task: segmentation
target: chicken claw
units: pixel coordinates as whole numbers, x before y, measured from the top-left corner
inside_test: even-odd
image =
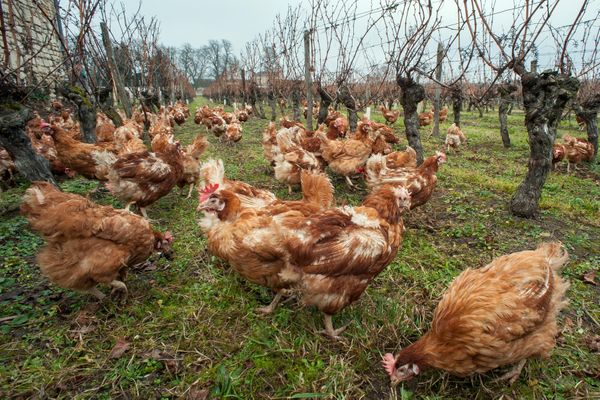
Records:
[[[500,377],[494,380],[493,382],[498,382],[506,380],[508,380],[510,384],[512,384],[518,379],[523,368],[527,360],[528,359],[523,359],[510,370],[506,373]]]
[[[333,326],[332,320],[332,316],[328,314],[324,314],[324,321],[325,329],[318,332],[326,335],[333,339],[338,340],[342,338],[339,335],[345,331],[349,324],[349,323],[337,329],[334,329]]]
[[[140,211],[142,215],[147,221],[151,223],[156,222],[156,220],[154,220],[148,217],[147,212],[145,207],[140,207]]]
[[[280,291],[281,292],[277,292],[274,298],[270,304],[268,306],[262,307],[257,308],[256,311],[265,314],[270,314],[274,311],[278,304],[282,296],[282,292]]]
[[[122,292],[125,298],[127,296],[128,292],[128,290],[124,282],[117,280],[113,280],[110,284],[113,288],[112,292],[111,290],[111,295],[113,295],[118,292]]]

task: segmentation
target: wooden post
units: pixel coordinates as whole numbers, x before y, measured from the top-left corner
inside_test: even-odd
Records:
[[[310,31],[307,29],[304,33],[305,71],[305,83],[306,87],[307,107],[307,116],[306,123],[307,129],[311,131],[313,130],[312,119],[313,104],[312,91],[311,67],[310,58]]]
[[[433,136],[439,136],[439,120],[441,104],[440,103],[440,97],[441,89],[439,84],[436,84],[435,92],[434,105],[434,125],[432,133]],[[436,75],[436,79],[439,83],[441,81],[442,73],[443,47],[441,43],[438,43],[437,54]]]
[[[244,108],[247,102],[246,86],[245,71],[246,70],[242,69],[241,68],[242,91],[242,99],[243,106]]]
[[[102,40],[107,54],[108,66],[119,100],[126,114],[127,118],[131,118],[132,114],[131,106],[128,95],[124,87],[124,85],[117,67],[111,42],[107,26],[105,22],[101,22],[100,24],[102,35]]]
[[[531,73],[537,73],[537,59],[535,59],[531,61],[530,66]]]

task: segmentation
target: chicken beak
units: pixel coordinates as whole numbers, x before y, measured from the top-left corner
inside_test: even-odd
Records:
[[[207,205],[204,203],[200,203],[202,204],[199,204],[196,210],[198,212],[204,211],[208,209]]]

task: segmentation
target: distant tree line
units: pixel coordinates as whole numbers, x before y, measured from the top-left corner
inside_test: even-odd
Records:
[[[217,79],[228,71],[236,71],[239,67],[238,60],[233,53],[233,47],[230,41],[223,39],[219,40],[210,40],[206,45],[199,47],[193,47],[191,44],[187,43],[178,48],[172,50],[175,57],[175,63],[186,76],[191,84],[195,87],[205,86],[208,81],[212,81]]]

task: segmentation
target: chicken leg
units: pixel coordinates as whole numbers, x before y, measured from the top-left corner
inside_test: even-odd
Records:
[[[145,207],[140,207],[140,211],[143,216],[146,220],[151,221],[147,214],[146,209]]]
[[[354,188],[355,187],[350,178],[348,177],[350,176],[345,176],[346,183],[347,183],[350,188]]]
[[[111,294],[116,293],[114,292],[123,291],[126,295],[128,291],[126,286],[124,282],[118,280],[113,280],[109,285],[114,288],[113,289],[111,292]]]
[[[494,380],[494,382],[497,382],[505,380],[509,380],[509,383],[512,384],[518,379],[523,368],[527,360],[528,359],[523,359],[517,364],[509,371],[500,377]]]
[[[348,325],[346,325],[337,329],[334,329],[333,326],[332,319],[332,315],[323,313],[324,319],[324,321],[325,329],[319,332],[323,333],[333,339],[340,339],[339,335],[345,331]]]
[[[282,296],[282,291],[278,291],[275,296],[271,303],[268,306],[257,308],[256,311],[265,314],[269,314],[273,312],[280,301]]]
[[[194,185],[194,183],[191,183],[190,186],[188,194],[186,198],[187,199],[191,198],[192,193]]]
[[[127,212],[131,212],[130,209],[131,205],[135,204],[135,202],[130,202],[126,205],[125,209]]]

